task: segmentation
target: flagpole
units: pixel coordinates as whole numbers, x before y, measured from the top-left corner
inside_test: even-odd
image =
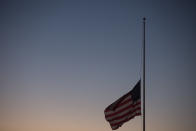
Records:
[[[143,21],[143,131],[145,131],[145,29],[146,19],[144,16]]]

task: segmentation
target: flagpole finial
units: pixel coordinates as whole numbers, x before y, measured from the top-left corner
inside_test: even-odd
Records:
[[[147,18],[143,17],[143,21],[147,20],[145,19]]]

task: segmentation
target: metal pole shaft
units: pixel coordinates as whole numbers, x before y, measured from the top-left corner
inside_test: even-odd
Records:
[[[145,131],[145,25],[146,19],[144,16],[143,21],[143,131]]]

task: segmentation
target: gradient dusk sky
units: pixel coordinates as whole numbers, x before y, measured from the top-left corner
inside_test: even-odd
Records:
[[[6,1],[0,0],[0,7],[0,98],[0,131],[111,131],[109,124],[105,119],[104,114],[104,110],[107,106],[132,89],[135,84],[140,78],[141,74],[142,42],[142,19],[145,15],[147,19],[146,28],[146,131],[195,131],[196,127],[196,13],[196,2],[188,0],[153,0],[96,0],[32,1]],[[118,131],[141,131],[142,127],[142,117],[136,117],[136,118],[124,124]]]

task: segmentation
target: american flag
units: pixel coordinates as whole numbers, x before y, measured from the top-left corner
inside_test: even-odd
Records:
[[[126,122],[132,119],[136,116],[142,115],[141,114],[141,97],[140,93],[141,85],[141,79],[134,87],[131,91],[126,94],[110,105],[104,110],[106,120],[109,122],[112,129],[112,130],[116,130],[117,129],[121,126]]]

